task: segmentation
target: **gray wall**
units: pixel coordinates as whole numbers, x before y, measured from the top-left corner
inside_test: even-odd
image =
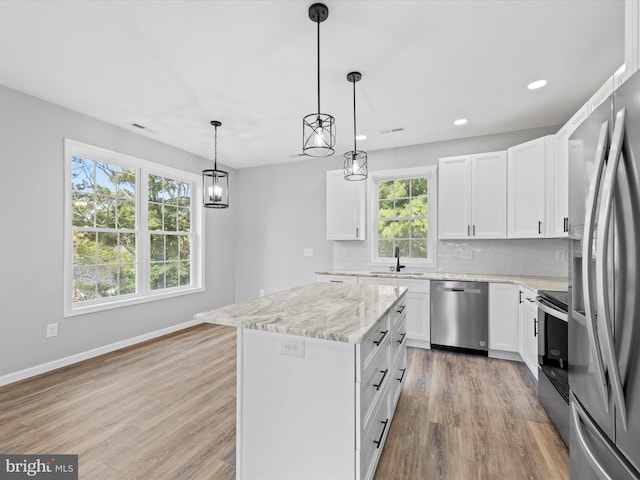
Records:
[[[267,293],[314,281],[314,270],[329,268],[369,268],[369,242],[335,242],[325,240],[325,171],[341,168],[341,154],[327,159],[306,159],[291,163],[243,169],[237,173],[237,197],[238,221],[236,225],[237,260],[236,265],[236,301],[257,297],[261,288]],[[567,260],[555,261],[555,250],[566,250],[567,239],[539,240],[526,240],[459,242],[438,242],[438,271],[567,276]],[[543,128],[369,152],[369,171],[430,165],[436,165],[440,157],[501,150],[538,137],[555,133],[559,127]],[[304,246],[314,248],[314,257],[301,257]],[[462,250],[472,250],[472,260],[461,259]]]
[[[194,313],[233,302],[235,285],[234,276],[234,209],[205,211],[205,292],[68,318],[63,318],[63,141],[65,137],[188,171],[199,172],[211,164],[210,159],[204,159],[46,102],[0,86],[0,158],[2,185],[0,189],[0,202],[3,208],[2,229],[0,244],[2,255],[0,273],[0,376],[191,320]],[[46,324],[59,323],[59,336],[45,339]],[[231,171],[232,182],[236,174]]]

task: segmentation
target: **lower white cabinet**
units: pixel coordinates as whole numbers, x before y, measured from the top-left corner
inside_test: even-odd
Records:
[[[519,359],[519,288],[516,284],[498,283],[489,283],[489,356],[497,358],[502,358],[514,360]]]
[[[406,316],[409,308],[404,296],[386,313],[359,344],[355,344],[305,337],[292,337],[271,332],[238,328],[238,377],[237,478],[245,480],[298,480],[323,478],[335,480],[371,480],[375,473],[405,379],[406,359]],[[282,355],[282,344],[293,340],[302,345],[302,355]]]
[[[316,282],[329,283],[354,284],[358,284],[358,277],[345,275],[316,275]]]
[[[534,291],[521,287],[520,288],[519,329],[520,327],[519,338],[519,351],[522,358],[535,378],[538,379],[538,311],[536,303],[536,294]]]

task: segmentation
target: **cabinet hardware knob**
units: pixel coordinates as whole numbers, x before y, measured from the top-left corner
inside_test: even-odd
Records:
[[[406,331],[405,333],[402,333],[400,337],[400,340],[397,340],[398,345],[399,344],[403,344],[401,343],[403,342],[406,335]]]
[[[388,418],[384,421],[379,422],[383,424],[383,428],[379,438],[377,441],[375,440],[374,439],[373,443],[376,444],[376,449],[379,449],[381,443],[388,424],[389,419]]]
[[[541,234],[542,234],[542,221],[538,221],[538,233]]]
[[[387,330],[379,332],[382,334],[380,338],[376,341],[373,341],[373,343],[377,346],[379,346],[386,336],[388,332],[388,330]]]
[[[471,236],[470,231],[470,225],[468,225],[467,228],[467,235],[470,236]]]
[[[356,238],[359,238],[359,229],[360,228],[356,227]]]
[[[406,372],[406,368],[404,368],[400,370],[402,373],[401,377],[399,378],[396,379],[401,383],[403,379]]]
[[[375,387],[376,391],[380,391],[379,390],[383,383],[385,379],[388,372],[388,369],[384,369],[386,370],[380,370],[380,374],[381,372],[383,374],[378,384],[374,384],[373,386]]]
[[[538,333],[537,329],[537,325],[538,321],[537,318],[534,318],[534,337],[537,337]]]
[[[476,228],[475,224],[474,224],[472,229],[473,235],[474,237],[476,234]]]
[[[396,312],[401,314],[405,309],[406,307],[406,305],[401,305],[397,307]]]

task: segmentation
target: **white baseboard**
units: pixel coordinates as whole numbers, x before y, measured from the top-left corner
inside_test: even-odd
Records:
[[[523,362],[522,358],[518,352],[513,352],[498,350],[489,349],[488,357],[513,361],[519,362]]]
[[[418,339],[407,338],[407,347],[412,347],[425,349],[429,349],[431,348],[430,341],[426,340]]]
[[[108,353],[155,338],[188,328],[201,323],[194,320],[186,322],[144,334],[83,352],[25,369],[12,373],[0,376],[0,386],[6,385],[63,367]]]

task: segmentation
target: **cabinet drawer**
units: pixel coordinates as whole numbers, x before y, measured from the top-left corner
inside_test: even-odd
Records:
[[[329,283],[352,284],[357,284],[357,277],[353,276],[341,275],[317,275],[316,282]]]
[[[409,279],[405,278],[401,278],[397,280],[397,285],[407,287],[409,292],[418,293],[430,293],[430,280]]]
[[[388,394],[388,389],[385,388],[383,401],[379,402],[375,411],[365,428],[363,433],[360,454],[360,478],[367,480],[372,479],[389,429],[391,421],[389,409]]]
[[[397,320],[394,324],[392,328],[391,345],[391,359],[393,363],[401,351],[405,349],[406,345],[407,325],[406,315],[404,312]]]
[[[377,324],[364,338],[360,346],[360,356],[362,368],[367,370],[367,366],[371,363],[373,356],[374,356],[383,349],[383,345],[389,343],[385,343],[390,335],[390,323],[389,316],[387,313]]]
[[[401,299],[397,303],[393,308],[390,312],[391,322],[392,329],[394,326],[398,322],[405,312],[406,308],[406,295]]]
[[[391,385],[392,404],[391,408],[392,416],[395,409],[395,406],[399,399],[406,377],[407,366],[406,357],[406,348],[403,348],[400,354],[396,358],[393,364],[392,370]]]
[[[391,340],[390,338],[385,340],[379,352],[377,352],[373,360],[365,370],[363,374],[363,380],[360,385],[361,393],[360,397],[361,405],[361,425],[366,425],[370,418],[383,392],[388,391],[388,387],[391,383],[392,372],[389,352]]]
[[[389,285],[393,286],[397,285],[397,280],[394,278],[374,277],[370,277],[358,277],[358,283],[361,285]]]

